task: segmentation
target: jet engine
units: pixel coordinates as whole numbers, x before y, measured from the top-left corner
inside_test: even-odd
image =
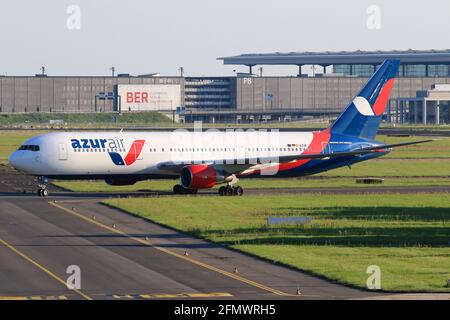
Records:
[[[191,189],[205,189],[214,187],[216,184],[226,182],[228,177],[226,177],[215,170],[213,166],[204,164],[198,164],[196,165],[190,165],[183,167],[180,177],[181,184],[184,188]]]

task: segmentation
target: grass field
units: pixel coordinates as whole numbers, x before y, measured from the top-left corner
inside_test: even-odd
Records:
[[[15,150],[26,140],[34,136],[48,132],[46,131],[24,130],[0,130],[0,164],[5,164],[10,154]]]
[[[32,127],[45,128],[50,127],[49,120],[63,120],[67,128],[109,127],[135,127],[141,125],[150,125],[154,127],[180,128],[193,127],[192,123],[185,124],[179,123],[173,123],[170,118],[163,115],[157,112],[136,112],[128,113],[126,112],[121,114],[108,112],[88,113],[68,113],[46,112],[38,112],[30,113],[20,113],[4,114],[0,115],[0,127]],[[232,123],[204,123],[202,127],[209,128],[263,128],[296,128],[300,129],[305,128],[313,128],[320,129],[328,127],[331,123],[329,118],[316,119],[299,121],[291,121],[283,122],[273,121],[253,123],[244,123],[240,124]],[[405,130],[436,130],[443,131],[450,130],[450,125],[435,125],[431,124],[424,126],[420,124],[391,124],[382,122],[380,128],[392,128]]]
[[[366,268],[370,265],[379,265],[382,273],[382,289],[398,291],[423,291],[450,292],[450,288],[445,288],[446,280],[450,278],[450,194],[397,195],[315,195],[289,196],[284,195],[270,196],[223,197],[171,197],[169,202],[165,197],[155,198],[109,199],[106,203],[200,237],[275,261],[281,262],[342,283],[364,287],[367,279]],[[284,217],[309,215],[313,220],[305,225],[268,226],[265,220],[269,217]]]
[[[427,143],[395,148],[392,152],[382,158],[450,158],[450,138],[446,137],[438,137],[440,138],[432,137],[413,136],[407,137],[393,137],[381,135],[376,138],[380,141],[388,144],[392,144],[404,142],[410,142],[414,141],[431,139],[435,139],[435,141],[429,142]]]
[[[50,120],[62,120],[65,124],[64,126],[88,127],[92,125],[97,127],[112,126],[149,125],[172,124],[171,120],[167,117],[158,112],[133,112],[120,114],[114,113],[34,113],[12,114],[4,114],[0,115],[0,127],[32,126],[35,127],[50,126]]]
[[[240,180],[239,185],[246,189],[299,188],[320,188],[331,187],[336,188],[341,187],[378,188],[381,186],[392,187],[402,187],[407,186],[411,187],[430,186],[439,186],[450,185],[450,177],[446,178],[424,177],[394,178],[384,178],[384,184],[357,184],[355,178],[341,177],[327,177],[324,179],[302,179],[298,178],[280,179],[244,179]],[[79,192],[134,192],[157,191],[171,191],[174,185],[180,181],[178,179],[174,180],[151,180],[138,182],[134,185],[126,186],[112,186],[108,185],[103,181],[55,181],[54,184],[68,190]],[[220,185],[215,187],[216,190]]]

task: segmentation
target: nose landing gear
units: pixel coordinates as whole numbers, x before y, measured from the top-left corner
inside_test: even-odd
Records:
[[[49,192],[47,188],[48,179],[44,177],[41,176],[37,178],[38,183],[38,187],[37,194],[41,197],[47,197],[49,194]]]
[[[47,197],[49,194],[48,189],[44,188],[39,188],[37,192],[37,194],[41,197]]]

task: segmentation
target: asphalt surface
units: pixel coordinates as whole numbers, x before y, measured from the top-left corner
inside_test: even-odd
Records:
[[[399,295],[381,294],[342,286],[296,270],[266,262],[144,220],[100,204],[101,199],[95,195],[77,196],[56,189],[50,190],[59,195],[46,198],[40,198],[31,193],[22,193],[23,189],[30,190],[34,188],[33,181],[26,177],[3,167],[0,171],[0,299],[174,299],[351,299],[392,298],[399,299]],[[70,276],[66,269],[74,264],[81,269],[81,288],[77,290],[67,290],[66,279]]]

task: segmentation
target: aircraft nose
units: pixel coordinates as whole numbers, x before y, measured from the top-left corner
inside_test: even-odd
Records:
[[[17,152],[15,151],[9,156],[8,160],[11,165],[16,168],[17,160]]]
[[[12,153],[8,159],[9,163],[15,168],[18,170],[25,171],[27,166],[26,165],[28,161],[24,158],[23,153],[21,156],[20,152],[16,151]]]

